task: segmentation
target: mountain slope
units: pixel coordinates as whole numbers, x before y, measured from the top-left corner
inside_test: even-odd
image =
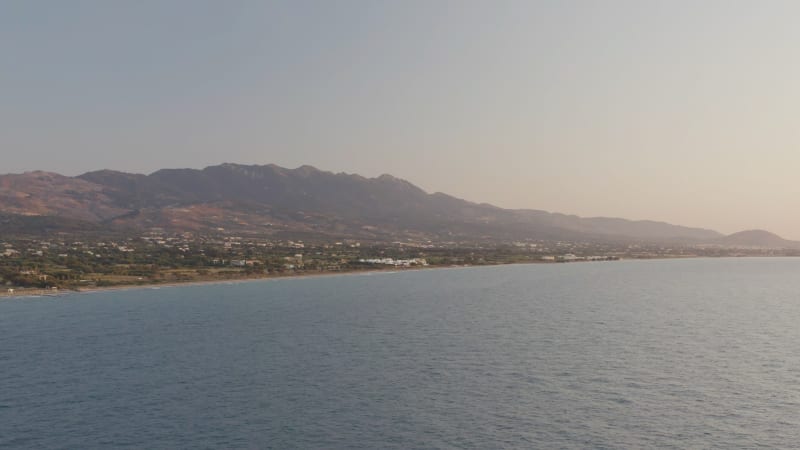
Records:
[[[107,170],[87,173],[74,178],[40,172],[0,176],[0,213],[64,217],[94,223],[105,223],[113,227],[159,227],[177,230],[211,230],[221,228],[243,232],[264,233],[290,232],[386,239],[409,237],[441,239],[502,239],[593,240],[616,239],[659,241],[709,241],[723,237],[715,231],[677,226],[658,222],[603,218],[585,218],[533,210],[508,210],[485,204],[476,204],[441,193],[429,194],[407,181],[388,175],[372,178],[357,175],[322,171],[310,166],[288,169],[273,165],[255,166],[224,164],[200,169],[163,169],[148,175],[132,174]]]
[[[111,198],[105,196],[103,186],[76,178],[66,177],[55,173],[39,172],[31,172],[25,174],[0,176],[0,212],[28,216],[57,216],[92,222],[98,222],[124,213],[126,209],[115,205]]]
[[[637,221],[615,218],[598,217],[590,218],[584,218],[573,215],[569,215],[540,211],[522,210],[517,212],[528,222],[590,235],[623,236],[630,239],[660,241],[682,240],[697,241],[719,238],[723,236],[715,231],[704,229],[678,226],[662,222],[643,220]]]

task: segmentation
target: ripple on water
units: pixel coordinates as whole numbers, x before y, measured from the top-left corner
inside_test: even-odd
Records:
[[[458,270],[398,272],[389,276],[342,277],[133,290],[64,296],[54,303],[45,298],[0,304],[0,447],[19,448],[135,447],[140,448],[499,448],[796,447],[800,428],[800,357],[794,350],[800,336],[799,259],[741,258],[489,267]]]

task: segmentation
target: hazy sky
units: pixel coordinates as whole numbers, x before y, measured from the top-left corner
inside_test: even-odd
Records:
[[[0,1],[0,173],[44,169],[72,175],[104,167],[146,173],[162,167],[202,167],[223,162],[296,166],[309,163],[322,169],[374,176],[388,172],[433,191],[443,191],[469,200],[578,214],[654,219],[730,232],[762,227],[800,240],[800,1],[479,1],[284,1],[49,1]]]

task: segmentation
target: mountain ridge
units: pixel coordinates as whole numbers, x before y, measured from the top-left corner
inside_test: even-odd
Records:
[[[646,241],[681,242],[724,242],[725,236],[713,230],[675,225],[664,222],[604,217],[585,217],[530,209],[507,209],[484,203],[475,203],[440,192],[430,193],[405,180],[386,173],[370,179],[357,174],[328,172],[306,164],[292,170],[274,164],[249,165],[226,163],[201,169],[161,169],[146,175],[105,169],[70,177],[46,172],[0,175],[0,212],[7,214],[48,216],[106,224],[110,227],[141,229],[153,227],[194,231],[222,229],[256,233],[300,232],[330,236],[347,236],[377,239],[400,238],[517,240],[521,239]]]

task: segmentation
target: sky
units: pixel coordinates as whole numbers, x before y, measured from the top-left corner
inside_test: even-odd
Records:
[[[76,0],[4,0],[0,2],[0,174],[42,169],[70,175],[106,168],[146,174],[160,168],[201,167],[227,162],[295,167],[307,164],[326,170],[376,176],[387,172],[427,189],[504,207],[539,209],[581,215],[660,220],[726,232],[762,228],[800,240],[800,58],[800,1],[550,1],[460,0],[334,1]]]

